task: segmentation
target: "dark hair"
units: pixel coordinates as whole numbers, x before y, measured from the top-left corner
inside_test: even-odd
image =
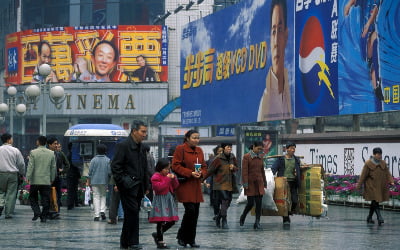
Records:
[[[142,55],[138,55],[137,57],[136,55],[136,60],[140,57],[142,57],[145,61],[146,63],[146,58]]]
[[[37,139],[37,140],[39,144],[39,145],[43,146],[46,145],[47,139],[45,136],[39,136]]]
[[[165,168],[169,166],[170,162],[168,158],[160,158],[157,163],[155,167],[155,171],[160,172]]]
[[[287,142],[286,146],[286,150],[287,149],[293,146],[296,148],[296,144],[293,142]]]
[[[131,129],[131,133],[134,130],[139,130],[141,126],[147,127],[143,121],[139,120],[135,120],[132,122]]]
[[[99,45],[103,44],[107,44],[112,47],[113,51],[114,49],[114,55],[115,53],[114,60],[112,61],[117,61],[117,60],[119,56],[118,50],[117,49],[115,45],[109,41],[105,40],[101,40],[103,41],[98,42],[94,47],[92,51],[93,57],[95,57],[95,53],[97,48],[98,48]]]
[[[142,144],[142,149],[146,152],[150,152],[150,146],[146,144]]]
[[[219,147],[220,148],[222,147],[219,145],[217,145],[213,150],[214,155],[217,155],[218,151]]]
[[[1,137],[1,139],[2,143],[6,143],[8,140],[12,138],[12,135],[8,133],[4,133]]]
[[[199,133],[197,130],[192,129],[188,131],[187,131],[184,136],[184,142],[187,142],[192,134]]]
[[[373,155],[378,154],[382,154],[382,149],[379,147],[375,148],[373,150]]]
[[[270,13],[270,28],[271,30],[272,20],[273,10],[276,5],[280,5],[282,7],[282,11],[284,16],[284,27],[287,28],[287,5],[286,0],[272,0],[271,4]]]
[[[42,48],[45,44],[46,45],[50,48],[50,52],[51,52],[51,48],[50,44],[46,41],[41,41],[38,46],[38,52],[40,56],[42,52]]]
[[[56,137],[51,137],[47,139],[47,144],[50,144],[48,145],[52,144],[56,141],[58,141]]]
[[[224,150],[226,146],[228,146],[232,147],[232,143],[226,142],[222,143],[221,142],[221,146]]]
[[[101,155],[105,155],[107,150],[107,146],[104,144],[98,144],[96,148],[96,150],[97,154]]]
[[[254,141],[252,145],[253,145],[253,148],[252,149],[255,147],[263,146],[263,143],[260,141]]]

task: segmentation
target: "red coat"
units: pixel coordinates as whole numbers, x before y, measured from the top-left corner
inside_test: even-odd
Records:
[[[263,159],[259,157],[251,157],[250,153],[248,153],[243,156],[242,167],[242,183],[244,187],[247,186],[248,188],[244,190],[245,195],[250,196],[264,195],[265,192],[264,189],[267,185],[264,168],[263,163]]]
[[[172,168],[174,172],[182,176],[187,177],[186,181],[180,184],[175,193],[178,201],[180,202],[184,202],[199,203],[204,201],[203,198],[201,183],[203,178],[194,178],[191,173],[195,171],[194,164],[198,162],[202,165],[201,170],[202,176],[206,176],[207,172],[207,166],[204,160],[204,155],[202,149],[199,147],[192,148],[186,143],[177,146],[173,157]]]

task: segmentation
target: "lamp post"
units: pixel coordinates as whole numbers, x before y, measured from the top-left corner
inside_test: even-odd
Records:
[[[9,112],[10,120],[10,129],[9,133],[13,136],[14,128],[14,112],[18,115],[24,115],[26,111],[26,105],[22,103],[18,104],[17,105],[16,98],[17,92],[17,88],[13,86],[9,86],[11,87],[8,87],[7,92],[9,96],[6,101],[6,103],[2,103],[0,104],[0,108],[1,120],[4,121],[5,119],[5,115],[8,111]]]
[[[27,98],[27,102],[32,104],[37,103],[41,95],[42,97],[42,135],[46,136],[47,126],[47,115],[45,98],[48,94],[50,100],[55,106],[57,109],[61,109],[63,101],[65,100],[65,95],[63,87],[59,85],[52,86],[52,82],[46,80],[50,74],[52,70],[49,64],[43,64],[39,66],[38,71],[39,75],[41,76],[38,85],[31,85],[25,89],[25,95]]]

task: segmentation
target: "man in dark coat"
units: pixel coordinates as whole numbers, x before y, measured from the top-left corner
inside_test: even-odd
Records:
[[[112,173],[120,194],[122,205],[124,212],[124,221],[120,241],[120,247],[123,249],[143,249],[139,244],[139,213],[141,201],[147,191],[149,179],[147,171],[147,160],[146,153],[141,142],[146,138],[147,132],[147,126],[141,121],[134,120],[132,124],[131,132],[127,139],[118,144],[117,144],[114,158],[111,164]]]
[[[297,206],[298,200],[298,189],[300,186],[301,181],[300,178],[301,176],[300,171],[300,167],[301,163],[299,158],[294,155],[296,147],[296,143],[287,143],[286,148],[287,153],[283,156],[278,158],[274,163],[272,167],[272,170],[275,175],[276,171],[278,177],[286,177],[287,179],[291,196],[292,205],[289,214],[293,214]],[[289,216],[283,216],[283,224],[290,224],[290,220]]]

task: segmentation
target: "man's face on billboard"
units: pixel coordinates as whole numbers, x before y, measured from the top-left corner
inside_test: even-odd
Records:
[[[51,60],[51,51],[50,47],[46,44],[43,44],[41,50],[40,59],[40,63],[39,63],[40,65],[46,63],[46,64],[50,64]]]
[[[104,43],[99,45],[96,49],[93,59],[94,64],[95,68],[96,74],[97,75],[102,77],[107,75],[112,69],[115,65],[115,54],[114,49],[108,44]]]
[[[288,35],[288,31],[287,27],[285,27],[283,10],[280,5],[274,5],[273,9],[271,21],[271,26],[270,43],[271,51],[272,69],[275,74],[278,75],[282,74],[284,71],[284,63],[285,49],[287,41]]]

